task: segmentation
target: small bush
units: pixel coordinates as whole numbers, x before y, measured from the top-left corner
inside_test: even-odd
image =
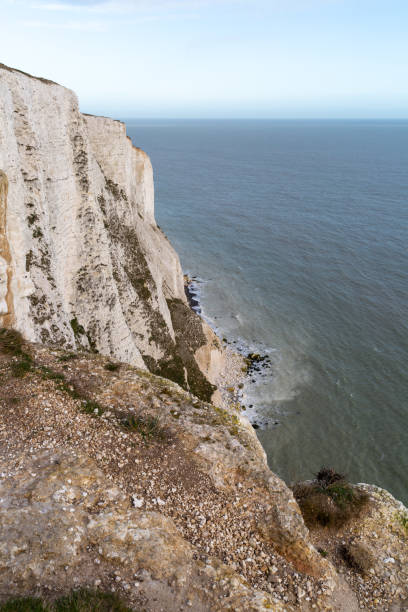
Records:
[[[328,527],[339,527],[351,518],[358,515],[368,500],[367,494],[348,483],[344,476],[328,468],[322,468],[318,473],[315,480],[310,483],[298,483],[293,488],[294,495],[299,504],[305,523],[311,528],[317,525]]]
[[[340,481],[344,481],[345,476],[341,474],[336,472],[333,469],[322,467],[316,475],[316,480],[323,486],[329,486],[335,483]]]
[[[126,428],[139,433],[145,441],[152,438],[160,439],[164,439],[166,436],[164,429],[160,425],[159,417],[145,416],[139,416],[131,415],[122,421],[122,425]]]
[[[105,364],[104,368],[109,371],[115,371],[119,370],[120,366],[121,365],[113,363],[111,362],[107,362],[109,363]]]
[[[0,348],[3,353],[10,354],[16,356],[22,355],[23,338],[21,334],[17,331],[12,329],[0,328]]]

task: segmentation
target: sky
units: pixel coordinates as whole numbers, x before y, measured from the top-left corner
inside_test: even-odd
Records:
[[[0,0],[0,62],[38,76],[49,78],[74,90],[78,94],[82,111],[117,117],[170,118],[408,118],[408,0]]]

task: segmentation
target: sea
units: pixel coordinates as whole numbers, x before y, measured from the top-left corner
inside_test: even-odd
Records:
[[[179,254],[184,271],[195,278],[203,315],[230,345],[244,352],[255,352],[270,357],[270,365],[248,377],[243,404],[267,455],[270,468],[289,484],[312,476],[324,465],[343,473],[353,482],[376,483],[405,503],[408,497],[408,120],[150,120],[126,119],[127,131],[134,144],[149,153],[154,167],[156,220]]]

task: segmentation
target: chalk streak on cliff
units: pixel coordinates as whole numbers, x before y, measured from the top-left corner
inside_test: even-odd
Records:
[[[4,327],[10,327],[13,323],[13,302],[11,290],[11,277],[12,277],[10,249],[7,236],[7,206],[8,184],[7,176],[0,170],[0,318],[1,322]]]

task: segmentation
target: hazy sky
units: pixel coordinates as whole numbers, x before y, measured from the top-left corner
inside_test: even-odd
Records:
[[[0,33],[0,62],[54,80],[75,90],[84,111],[125,117],[408,117],[408,0],[0,0],[1,10]]]

